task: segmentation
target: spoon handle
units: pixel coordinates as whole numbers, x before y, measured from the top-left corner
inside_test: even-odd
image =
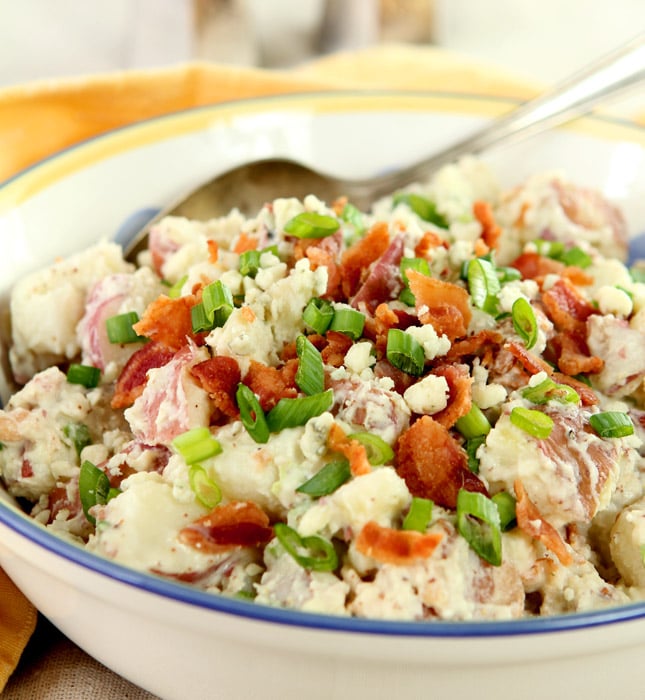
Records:
[[[397,188],[393,178],[409,182],[425,179],[433,170],[464,155],[478,153],[501,142],[508,143],[565,122],[590,111],[601,102],[617,96],[645,80],[645,33],[641,33],[627,43],[600,58],[538,97],[528,101],[513,109],[507,114],[493,121],[491,125],[410,168],[388,177],[384,176],[378,188],[383,194]]]

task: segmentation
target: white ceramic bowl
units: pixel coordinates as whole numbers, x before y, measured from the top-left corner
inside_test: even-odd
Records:
[[[113,670],[163,698],[375,698],[408,697],[497,698],[510,692],[520,698],[616,696],[625,699],[643,697],[641,663],[645,649],[645,604],[571,616],[492,623],[412,623],[347,619],[281,610],[207,594],[105,561],[58,538],[22,514],[0,490],[0,564],[41,611],[72,640]],[[124,241],[150,213],[211,175],[247,160],[277,155],[293,157],[341,175],[362,176],[410,162],[473,129],[511,106],[506,100],[463,95],[344,93],[271,98],[191,110],[119,130],[57,155],[9,181],[0,191],[0,294],[4,295],[20,275],[107,236]],[[607,119],[587,119],[576,128],[558,131],[500,150],[487,158],[505,184],[518,183],[533,171],[563,169],[574,181],[599,188],[624,208],[633,233],[645,232],[645,129]]]

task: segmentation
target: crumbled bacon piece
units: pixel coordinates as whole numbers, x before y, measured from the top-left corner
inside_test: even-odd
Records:
[[[351,305],[356,308],[364,308],[371,312],[381,303],[397,298],[404,286],[400,271],[400,263],[404,250],[404,238],[403,234],[398,234],[379,258],[371,267],[368,273],[351,299]]]
[[[484,366],[489,366],[492,362],[494,353],[497,353],[504,340],[502,334],[495,330],[484,329],[454,343],[444,357],[444,360],[448,363],[463,361],[466,357],[479,357]]]
[[[463,364],[444,364],[433,369],[431,374],[444,377],[449,387],[449,394],[448,405],[431,417],[446,428],[451,428],[457,420],[467,414],[470,410],[472,405],[471,386],[473,381],[467,365]]]
[[[262,409],[266,411],[274,407],[281,398],[295,398],[298,394],[294,379],[298,360],[290,360],[281,368],[271,367],[251,359],[250,366],[242,382],[247,385],[258,397]]]
[[[327,443],[330,450],[343,454],[349,462],[351,473],[355,476],[360,476],[369,473],[372,469],[369,463],[365,446],[356,439],[349,439],[343,430],[338,424],[333,423],[328,436]]]
[[[355,541],[356,549],[363,554],[371,557],[383,563],[398,565],[409,565],[420,559],[425,559],[430,557],[440,542],[443,536],[441,532],[423,533],[411,530],[397,530],[379,525],[374,521],[368,521],[363,527]]]
[[[347,298],[353,297],[356,291],[370,265],[384,253],[390,244],[388,226],[386,222],[378,222],[364,236],[345,251],[342,256],[341,263],[342,291]]]
[[[238,237],[232,250],[236,253],[239,254],[253,250],[256,250],[258,246],[258,239],[245,232],[241,232]]]
[[[552,377],[555,382],[566,385],[574,389],[580,397],[581,402],[583,406],[590,406],[598,403],[598,397],[592,388],[583,382],[576,379],[572,376],[559,372],[554,372]]]
[[[273,536],[273,531],[267,514],[256,504],[250,501],[234,501],[216,507],[208,514],[179,531],[179,540],[189,546],[207,553],[219,553],[243,547],[250,547],[262,545],[269,541]]]
[[[294,259],[298,260],[307,257],[313,270],[324,265],[327,269],[328,281],[324,296],[331,299],[340,299],[342,295],[341,289],[342,281],[340,262],[340,257],[343,246],[342,230],[340,230],[331,236],[319,239],[299,239],[296,243],[294,249]]]
[[[352,339],[347,335],[341,332],[331,330],[326,332],[326,343],[321,351],[321,356],[324,363],[335,367],[339,367],[343,364],[345,356],[348,351],[353,344]]]
[[[222,356],[215,356],[195,365],[190,368],[191,375],[197,379],[202,387],[206,390],[218,411],[230,418],[236,418],[240,415],[235,399],[235,393],[241,378],[240,368],[236,360],[230,357]]]
[[[214,239],[207,239],[207,245],[209,253],[209,263],[213,264],[217,263],[219,255],[219,247],[217,241]]]
[[[516,515],[519,528],[528,535],[542,542],[544,546],[555,554],[563,565],[569,565],[572,561],[572,557],[562,538],[556,529],[542,517],[538,509],[528,496],[523,485],[519,479],[514,482],[515,495],[517,499],[516,510]]]
[[[565,264],[541,255],[536,252],[524,252],[509,265],[518,270],[524,279],[531,279],[540,282],[547,274],[562,274],[565,268]]]
[[[459,337],[465,336],[472,316],[469,303],[469,294],[464,288],[452,283],[442,281],[425,275],[411,268],[406,273],[411,291],[415,298],[415,305],[420,321],[424,324],[430,323],[439,335],[444,334],[452,341]]]
[[[429,416],[422,416],[406,431],[400,437],[396,446],[396,460],[398,473],[405,481],[412,495],[431,499],[440,506],[455,509],[458,493],[461,488],[486,494],[486,487],[478,477],[469,470],[467,455],[447,429]]]
[[[529,350],[523,345],[515,341],[509,341],[504,347],[518,360],[524,369],[531,375],[544,371],[547,375],[551,375],[553,371],[552,367],[540,357]]]
[[[115,409],[124,408],[132,405],[141,394],[147,382],[147,374],[150,369],[161,367],[171,360],[175,352],[159,342],[150,342],[145,344],[130,357],[122,370],[116,383],[114,395],[111,401],[111,407]]]
[[[449,246],[448,242],[435,232],[431,231],[426,231],[421,238],[415,247],[414,252],[416,257],[427,258],[430,251],[438,247],[448,248]]]
[[[482,200],[474,201],[473,209],[474,217],[478,220],[482,227],[482,232],[481,237],[484,243],[491,249],[497,249],[502,230],[495,220],[490,203]]]
[[[136,333],[140,335],[161,343],[172,350],[178,350],[186,344],[188,337],[197,343],[199,339],[192,331],[191,309],[200,301],[195,295],[184,296],[172,299],[162,295],[148,305],[143,316],[133,327]]]
[[[597,309],[579,293],[571,282],[565,279],[560,279],[548,290],[543,293],[542,300],[547,313],[559,331],[572,331],[578,329],[580,323],[584,323],[590,315],[598,313]]]
[[[565,374],[573,376],[584,373],[597,373],[603,370],[604,361],[599,357],[590,354],[586,340],[580,332],[563,332],[556,335],[552,342],[552,347],[557,351],[558,357],[558,367]]]

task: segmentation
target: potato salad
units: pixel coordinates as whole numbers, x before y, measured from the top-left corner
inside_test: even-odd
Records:
[[[626,264],[629,236],[622,213],[599,193],[569,181],[563,172],[541,173],[506,191],[482,162],[468,158],[440,170],[432,179],[381,199],[364,213],[345,198],[326,203],[315,196],[275,199],[249,219],[238,211],[205,222],[166,216],[151,228],[148,248],[134,264],[108,239],[21,279],[12,291],[10,364],[19,389],[0,412],[0,475],[5,487],[29,514],[53,532],[115,562],[218,595],[251,599],[258,604],[334,615],[414,621],[507,619],[562,614],[624,604],[645,598],[645,273]]]

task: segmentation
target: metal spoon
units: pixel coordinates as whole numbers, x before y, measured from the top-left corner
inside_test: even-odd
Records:
[[[150,226],[164,216],[173,215],[204,220],[226,214],[234,207],[248,215],[255,214],[265,203],[278,197],[291,196],[301,198],[311,193],[328,202],[343,194],[359,209],[368,209],[375,200],[414,182],[425,180],[438,168],[467,154],[477,154],[493,146],[529,136],[588,112],[601,102],[615,97],[645,80],[645,34],[640,34],[628,43],[603,56],[541,96],[525,103],[493,122],[483,130],[416,164],[399,171],[364,180],[345,180],[315,171],[292,160],[272,159],[248,163],[218,175],[169,206],[148,222],[133,238],[125,250],[127,259],[135,260],[138,252],[145,247]]]

